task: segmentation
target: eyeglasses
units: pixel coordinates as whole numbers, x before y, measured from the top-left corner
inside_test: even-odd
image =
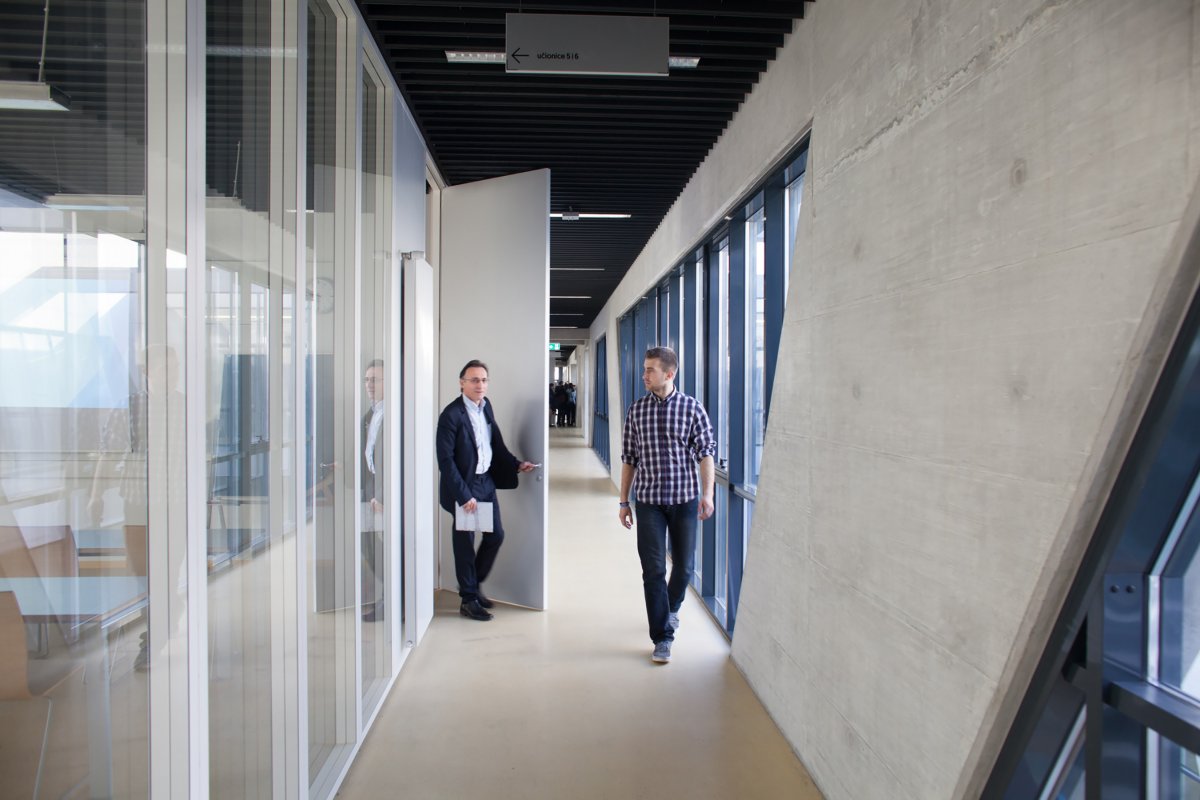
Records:
[[[490,379],[486,378],[463,378],[462,380],[467,383],[474,384],[487,384]]]

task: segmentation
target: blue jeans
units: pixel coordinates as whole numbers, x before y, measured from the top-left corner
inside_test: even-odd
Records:
[[[673,641],[675,630],[668,625],[668,613],[679,611],[693,572],[697,526],[698,497],[689,501],[674,505],[655,505],[635,502],[638,552],[640,556],[650,638],[656,644],[662,641]],[[670,548],[672,567],[669,583],[666,578],[665,556],[668,539]]]

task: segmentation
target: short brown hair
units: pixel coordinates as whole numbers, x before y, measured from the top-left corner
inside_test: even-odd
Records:
[[[465,366],[461,369],[459,377],[463,379],[468,370],[475,367],[480,367],[490,374],[487,365],[482,360],[474,359],[467,362]]]
[[[645,360],[654,359],[659,361],[665,371],[673,373],[677,372],[678,368],[678,358],[673,349],[663,346],[658,346],[647,349],[645,356]]]

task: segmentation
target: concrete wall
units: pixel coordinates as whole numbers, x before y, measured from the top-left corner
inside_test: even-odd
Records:
[[[616,318],[811,124],[809,172],[733,656],[828,798],[952,798],[978,796],[1047,635],[1136,417],[1134,398],[1152,381],[1159,353],[1150,345],[1166,304],[1179,299],[1179,261],[1169,254],[1197,175],[1198,16],[1193,0],[1011,0],[986,4],[938,0],[842,0],[815,4],[657,232],[591,332],[617,342]],[[620,407],[615,370],[610,403]]]

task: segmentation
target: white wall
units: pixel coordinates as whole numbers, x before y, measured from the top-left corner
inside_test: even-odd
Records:
[[[1076,566],[1136,415],[1126,403],[1154,372],[1149,341],[1179,264],[1167,254],[1197,176],[1198,18],[1193,0],[1012,0],[984,5],[938,0],[846,0],[814,4],[660,227],[591,331],[617,345],[616,319],[811,125],[809,172],[733,656],[828,798],[953,798],[978,796]],[[620,408],[615,369],[609,403]]]

